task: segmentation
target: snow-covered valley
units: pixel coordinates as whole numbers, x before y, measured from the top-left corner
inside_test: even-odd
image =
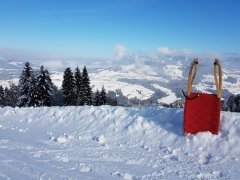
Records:
[[[170,104],[178,100],[183,98],[181,90],[186,88],[188,67],[192,60],[191,58],[181,57],[168,57],[158,56],[154,57],[148,56],[129,56],[119,62],[94,61],[86,62],[77,61],[61,62],[63,66],[59,67],[57,62],[46,62],[34,61],[30,62],[34,70],[38,70],[42,62],[48,70],[49,69],[53,83],[59,88],[61,88],[62,84],[64,68],[71,67],[73,72],[78,65],[80,69],[86,64],[88,68],[92,87],[94,92],[98,89],[100,90],[104,84],[107,91],[111,91],[116,92],[120,90],[124,96],[130,99],[135,98],[142,100],[147,100],[150,98],[156,99],[156,102],[166,104]],[[222,59],[223,69],[223,97],[226,101],[230,94],[240,94],[240,79],[238,67],[240,62],[238,58],[234,61],[229,58]],[[200,60],[199,72],[197,74],[196,82],[194,82],[194,89],[201,92],[215,92],[215,84],[213,74],[213,66],[211,60]],[[7,86],[12,82],[18,85],[18,79],[23,68],[25,61],[10,59],[4,58],[6,59],[0,59],[0,64],[2,68],[0,70],[0,85]]]
[[[31,108],[9,108],[11,107],[0,108],[0,179],[239,179],[240,169],[240,117],[238,113],[221,112],[221,130],[219,135],[212,135],[208,132],[195,135],[183,136],[183,109],[151,108],[129,108],[104,106],[98,107],[86,106],[84,107],[53,107]]]

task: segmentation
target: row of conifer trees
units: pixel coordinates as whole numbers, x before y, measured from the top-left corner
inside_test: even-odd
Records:
[[[106,92],[103,86],[100,92],[98,90],[93,94],[90,84],[90,79],[85,65],[82,71],[77,67],[74,74],[70,68],[66,68],[64,72],[62,86],[60,90],[53,84],[49,74],[48,70],[41,66],[39,71],[33,71],[29,62],[26,62],[23,70],[20,76],[19,80],[18,85],[12,84],[4,89],[1,85],[0,88],[0,106],[23,107],[31,107],[50,106],[54,105],[73,106],[94,105],[98,106],[107,104],[112,105],[117,105],[116,99],[112,99],[107,97]]]
[[[94,96],[93,95],[92,90],[90,86],[90,79],[87,70],[86,66],[83,67],[82,74],[79,68],[77,67],[74,73],[72,72],[70,68],[66,68],[66,70],[64,71],[62,87],[63,97],[64,95],[63,101],[64,99],[64,105],[68,106],[74,105],[72,106],[78,105],[76,106],[89,105],[104,105],[107,103],[108,99],[106,95],[106,92],[103,85],[101,92],[97,90]]]

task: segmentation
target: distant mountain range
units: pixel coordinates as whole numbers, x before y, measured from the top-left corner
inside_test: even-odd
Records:
[[[106,91],[121,91],[123,95],[129,98],[136,98],[142,100],[146,100],[150,98],[156,93],[160,94],[157,98],[160,103],[170,104],[171,103],[182,98],[182,89],[186,90],[187,77],[189,65],[193,59],[181,56],[165,56],[135,55],[125,57],[119,61],[88,60],[84,61],[82,60],[52,59],[46,61],[42,61],[39,59],[29,60],[33,69],[39,69],[42,64],[50,71],[53,82],[60,88],[61,86],[64,69],[71,65],[73,71],[77,65],[81,68],[85,65],[87,66],[91,79],[91,84],[94,91],[101,88],[104,84]],[[240,56],[233,55],[229,55],[222,60],[223,70],[223,98],[227,98],[230,94],[240,94]],[[0,84],[5,86],[12,82],[17,83],[19,75],[21,74],[25,61],[16,57],[7,58],[7,57],[0,56]],[[211,92],[215,92],[215,84],[213,74],[213,64],[214,59],[208,60],[204,59],[200,60],[199,71],[195,82],[194,83],[194,89],[198,91]]]

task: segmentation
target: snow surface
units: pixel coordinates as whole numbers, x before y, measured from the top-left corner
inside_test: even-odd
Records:
[[[183,79],[182,70],[180,70],[181,66],[179,65],[180,66],[176,65],[166,65],[163,69],[165,74],[171,77],[171,79]]]
[[[161,86],[157,84],[152,84],[153,86],[154,87],[166,93],[168,95],[160,99],[158,99],[158,102],[161,103],[170,104],[176,101],[177,100],[181,99],[179,98],[177,98],[176,94],[171,90],[167,88]]]
[[[0,108],[0,179],[105,179],[222,179],[240,179],[240,115],[236,113],[221,112],[221,131],[218,136],[207,133],[200,133],[196,135],[183,136],[183,109],[169,109],[160,107],[156,108],[130,108],[103,106],[99,107],[87,106],[85,107],[17,108],[4,107],[6,108]]]

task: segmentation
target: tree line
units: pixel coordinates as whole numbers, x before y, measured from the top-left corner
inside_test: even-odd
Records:
[[[18,86],[12,83],[9,87],[3,88],[2,84],[0,87],[0,107],[8,106],[15,107],[30,107],[53,106],[77,106],[92,105],[96,106],[105,105],[117,105],[117,101],[116,98],[107,97],[107,93],[103,85],[101,91],[97,90],[94,94],[90,85],[90,80],[86,66],[85,65],[81,73],[79,67],[75,68],[75,72],[72,72],[71,68],[66,68],[63,77],[62,86],[60,90],[53,84],[48,70],[41,66],[39,71],[33,71],[29,62],[26,62],[23,70],[19,78]]]

